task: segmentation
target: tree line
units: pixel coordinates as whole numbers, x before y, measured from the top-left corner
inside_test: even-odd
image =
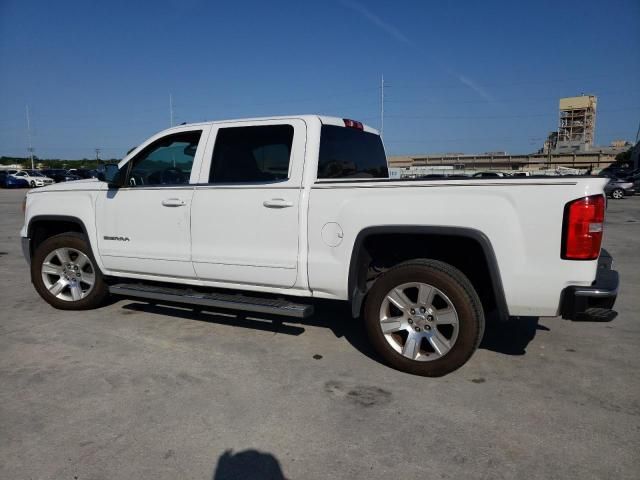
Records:
[[[74,160],[68,159],[41,159],[34,155],[33,159],[34,165],[40,168],[53,169],[67,169],[71,168],[94,169],[100,164],[118,163],[120,159],[99,159],[101,160],[83,158]],[[0,165],[19,165],[25,169],[31,169],[31,159],[28,157],[22,157],[0,156]]]

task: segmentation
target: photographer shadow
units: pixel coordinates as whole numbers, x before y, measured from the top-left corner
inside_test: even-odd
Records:
[[[286,480],[279,462],[275,456],[269,453],[256,451],[258,450],[250,449],[235,453],[231,450],[226,450],[219,458],[213,474],[212,480]]]

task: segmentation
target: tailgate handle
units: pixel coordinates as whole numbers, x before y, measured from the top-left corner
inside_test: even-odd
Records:
[[[162,201],[162,205],[168,207],[178,207],[183,206],[186,204],[183,200],[176,198],[168,198],[170,199],[165,199]]]
[[[267,207],[268,208],[284,208],[291,207],[293,206],[293,202],[280,198],[275,198],[273,199],[267,200],[263,202],[263,206]]]

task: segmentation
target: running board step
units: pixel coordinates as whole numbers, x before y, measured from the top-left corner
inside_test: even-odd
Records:
[[[313,306],[293,303],[287,300],[253,297],[237,294],[205,293],[192,290],[143,284],[133,284],[123,283],[109,286],[110,293],[127,297],[141,298],[161,302],[169,302],[220,308],[300,318],[305,318],[313,315]]]

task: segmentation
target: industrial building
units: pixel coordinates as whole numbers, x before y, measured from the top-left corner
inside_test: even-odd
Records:
[[[398,174],[403,177],[434,173],[443,173],[453,170],[457,173],[470,173],[483,170],[519,171],[535,173],[549,173],[568,169],[584,171],[598,171],[614,162],[617,154],[629,148],[628,146],[624,148],[607,147],[596,151],[568,154],[564,153],[549,154],[541,153],[512,155],[491,153],[474,155],[456,154],[435,154],[404,156],[393,156],[389,158],[389,169],[404,170]]]
[[[582,95],[582,96],[563,98],[559,99],[559,123],[557,133],[555,148],[551,149],[555,153],[563,153],[586,152],[593,148],[595,128],[597,99],[595,95]]]
[[[629,149],[631,144],[624,141],[614,141],[609,147],[594,146],[597,97],[593,95],[582,95],[559,99],[559,120],[557,130],[551,133],[540,150],[536,153],[511,155],[504,152],[489,152],[482,154],[465,154],[459,153],[394,156],[389,158],[389,166],[394,176],[411,177],[435,173],[471,173],[482,170],[518,171],[547,174],[591,171],[596,172],[610,165],[618,154]]]

